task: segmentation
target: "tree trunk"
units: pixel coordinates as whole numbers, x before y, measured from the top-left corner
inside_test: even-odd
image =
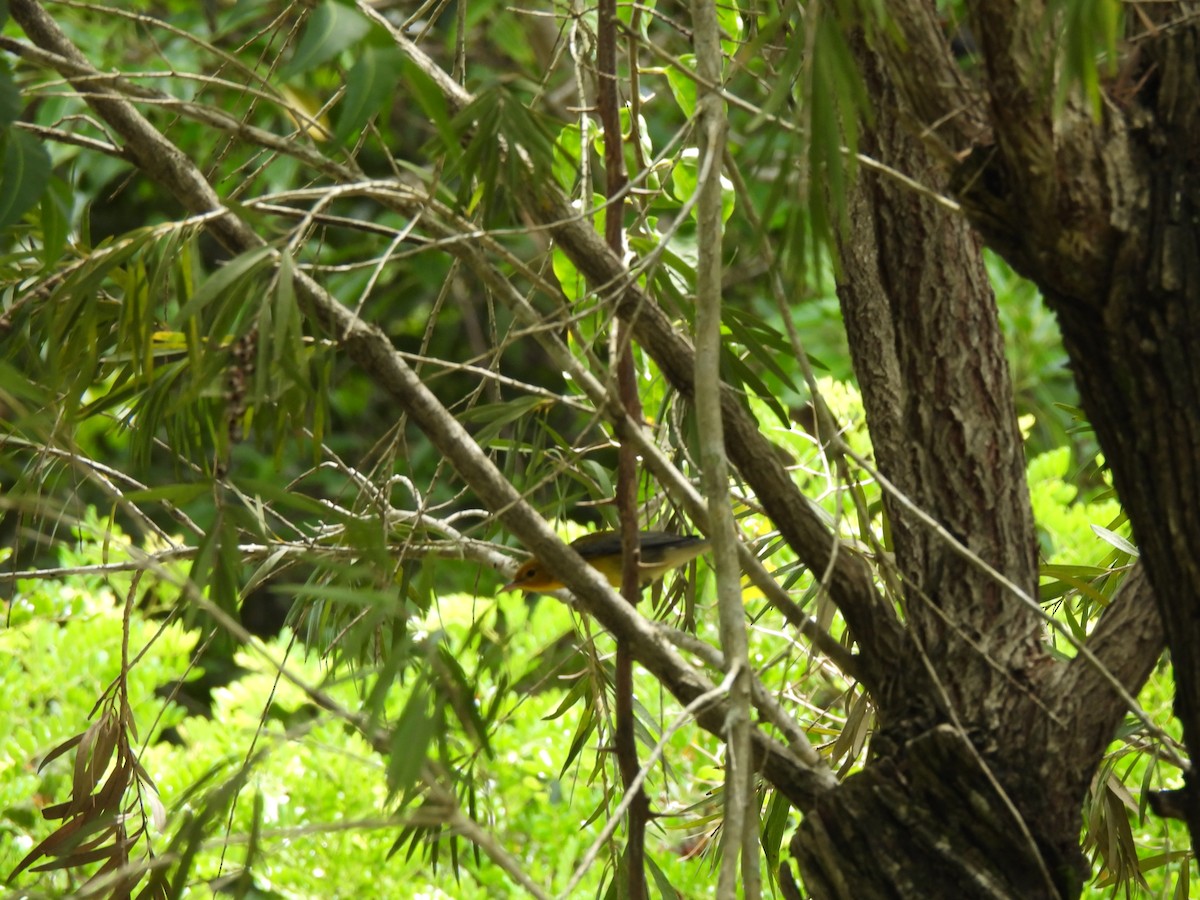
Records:
[[[1046,848],[1030,830],[1030,821],[1017,812],[1010,796],[999,791],[995,778],[998,773],[983,766],[975,746],[952,726],[939,726],[917,737],[891,757],[877,760],[818,803],[816,810],[807,815],[791,846],[811,895],[822,900],[864,900],[906,898],[994,898],[998,900],[1077,897],[1088,870],[1073,833],[1066,847]]]
[[[897,561],[899,596],[911,642],[893,663],[891,683],[873,694],[879,723],[866,768],[818,800],[790,844],[812,896],[823,898],[1057,898],[1078,896],[1089,871],[1079,846],[1082,800],[1126,704],[1092,660],[1056,661],[1045,650],[1041,617],[980,565],[984,562],[1031,598],[1037,597],[1036,547],[1003,341],[976,234],[962,216],[874,169],[863,173],[850,201],[850,230],[841,236],[839,293],[879,469],[905,496],[885,498]],[[935,99],[912,103],[898,89],[898,67],[861,41],[855,46],[876,117],[863,142],[863,152],[937,192],[948,188],[948,166],[929,130],[912,127]],[[1138,572],[1093,635],[1094,649],[1120,685],[1135,692],[1149,672],[1163,636],[1157,620],[1144,614],[1150,588]],[[990,194],[976,227],[1012,214],[1012,190]],[[1046,237],[1046,220],[1003,235],[999,246]],[[1078,257],[1081,264],[1110,252],[1103,234]],[[1007,182],[985,174],[961,182],[977,192]],[[1029,245],[1027,251],[1053,269],[1057,255]],[[968,111],[963,128],[976,137],[987,132]],[[923,32],[909,31],[909,44],[935,46]],[[1078,180],[1099,167],[1081,164],[1070,171]],[[1019,148],[1037,145],[1023,132],[1010,143]],[[933,517],[944,532],[939,534],[913,506]],[[1128,347],[1116,347],[1128,362],[1138,358]],[[943,44],[945,72],[956,68]],[[1122,371],[1109,360],[1110,378]]]

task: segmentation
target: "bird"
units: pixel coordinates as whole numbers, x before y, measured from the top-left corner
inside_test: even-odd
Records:
[[[701,536],[677,534],[659,531],[640,531],[638,535],[640,551],[639,568],[642,587],[660,578],[672,569],[683,565],[706,551],[710,545],[709,540]],[[621,534],[617,531],[599,531],[576,539],[570,545],[590,565],[602,574],[615,588],[620,586],[622,575]],[[501,591],[520,590],[527,592],[541,592],[557,590],[565,586],[538,559],[532,558],[519,567],[511,582],[502,587]]]

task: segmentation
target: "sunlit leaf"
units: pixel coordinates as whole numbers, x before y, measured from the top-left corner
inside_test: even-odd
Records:
[[[1139,557],[1139,552],[1135,545],[1125,538],[1105,527],[1094,524],[1090,526],[1094,533],[1103,540],[1114,547],[1119,551],[1135,558]]]
[[[697,90],[694,78],[673,66],[666,70],[667,81],[676,102],[686,117],[690,118],[694,115],[697,101]],[[688,67],[691,72],[695,73],[695,54],[683,54],[678,59],[681,64]]]

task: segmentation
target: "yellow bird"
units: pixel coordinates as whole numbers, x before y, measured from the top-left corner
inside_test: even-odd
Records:
[[[640,585],[645,585],[661,577],[671,569],[684,565],[709,548],[709,539],[700,536],[684,535],[655,531],[642,531],[638,534],[640,550]],[[586,535],[572,542],[570,546],[590,565],[604,575],[612,586],[620,587],[622,567],[621,537],[618,531],[603,531]],[[530,559],[519,567],[512,581],[500,589],[505,591],[518,589],[528,592],[553,591],[564,587],[538,559]]]

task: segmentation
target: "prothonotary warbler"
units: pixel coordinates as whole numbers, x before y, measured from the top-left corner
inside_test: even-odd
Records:
[[[704,537],[655,531],[642,531],[638,534],[640,550],[640,582],[643,586],[661,577],[671,569],[684,565],[708,549],[709,541]],[[571,547],[615,587],[619,587],[622,575],[621,534],[616,531],[603,531],[586,535],[572,542]],[[553,591],[564,587],[538,559],[531,559],[519,567],[512,581],[501,589],[505,591],[519,589],[528,592]]]

